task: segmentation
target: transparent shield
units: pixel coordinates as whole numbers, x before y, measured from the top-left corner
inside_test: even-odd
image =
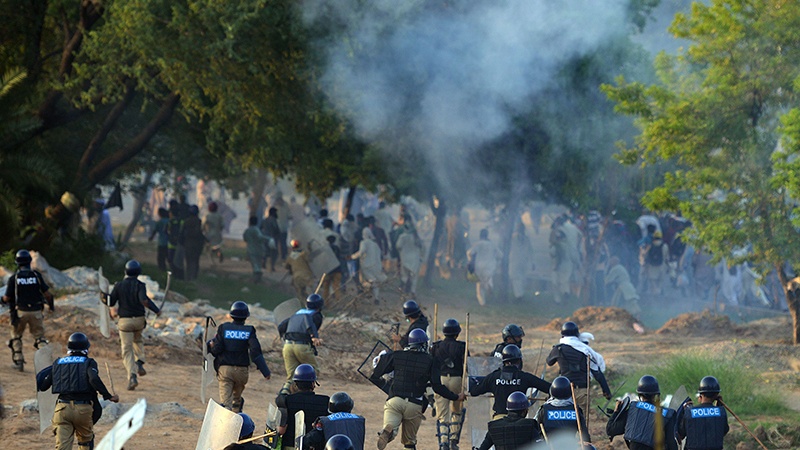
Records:
[[[112,428],[103,438],[96,447],[96,450],[121,450],[126,442],[143,426],[147,406],[145,398],[140,398],[131,408],[120,417]]]
[[[305,417],[304,411],[298,411],[295,415],[295,446],[298,450],[303,448],[303,436],[306,434]]]
[[[283,302],[274,308],[273,313],[274,320],[276,326],[282,322],[296,313],[296,312],[304,307],[298,298],[292,298]]]
[[[238,441],[241,430],[243,424],[243,420],[241,416],[221,406],[212,400],[209,400],[197,444],[195,450],[221,450],[230,444]]]
[[[40,434],[51,426],[58,395],[51,392],[52,388],[46,391],[37,391],[37,399],[39,412],[40,426]],[[34,369],[37,374],[45,368],[52,365],[58,355],[62,354],[63,348],[60,344],[50,343],[36,350],[34,357]]]
[[[207,341],[216,335],[216,327],[209,323],[205,334],[206,338],[203,343],[203,363],[201,369],[201,375],[200,398],[202,403],[207,403],[205,402],[212,397],[206,393],[217,380],[216,377],[216,372],[214,368],[214,356],[208,352]]]
[[[109,293],[109,280],[103,276],[103,269],[101,266],[98,270],[98,283],[100,292],[98,306],[97,305],[98,325],[101,335],[106,338],[110,338],[110,318],[109,307],[102,301],[105,295]]]

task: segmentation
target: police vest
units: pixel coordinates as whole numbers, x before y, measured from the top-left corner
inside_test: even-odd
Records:
[[[636,402],[631,402],[628,412],[624,435],[625,440],[639,443],[652,448],[654,444],[655,418],[656,406],[646,402],[638,401]],[[671,420],[675,413],[675,411],[669,408],[662,408],[665,441],[668,439],[674,439],[673,430],[667,430],[667,423]]]
[[[16,307],[22,311],[39,311],[43,309],[44,303],[42,293],[42,281],[38,273],[30,269],[21,269],[15,275],[15,297]]]
[[[223,339],[224,351],[219,357],[219,365],[224,365],[246,367],[250,365],[249,348],[249,339],[256,334],[253,326],[228,322],[221,325],[218,330],[218,335]]]
[[[544,404],[542,408],[541,418],[543,427],[548,434],[563,429],[567,429],[576,432],[578,431],[578,418],[575,409],[573,405],[557,406],[550,404]]]
[[[324,417],[319,417],[323,427],[325,442],[333,436],[337,434],[343,434],[350,438],[353,444],[355,450],[363,450],[365,438],[365,418],[351,413],[341,412],[337,412]]]
[[[93,393],[94,389],[90,386],[88,376],[88,370],[90,358],[86,356],[73,355],[69,355],[57,359],[53,365],[52,370],[52,392],[56,394],[70,394]]]
[[[723,449],[723,439],[726,433],[727,423],[727,416],[724,408],[718,406],[704,405],[700,405],[691,407],[684,411],[684,420],[686,435],[686,450],[705,449]]]
[[[299,392],[286,396],[279,396],[276,403],[279,408],[285,408],[287,415],[287,428],[282,440],[282,447],[294,447],[295,443],[295,414],[300,411],[304,411],[305,423],[306,429],[309,430],[317,417],[328,415],[327,406],[328,408],[329,397],[324,395],[318,395],[311,392]]]
[[[568,345],[564,344],[558,344],[558,355],[559,375],[566,376],[577,388],[587,388],[587,356],[583,353]]]
[[[448,337],[443,340],[434,343],[431,348],[431,354],[436,362],[439,366],[442,375],[458,376],[462,376],[465,350],[465,343],[457,340],[452,337]]]
[[[292,316],[289,319],[284,337],[289,340],[310,344],[313,336],[308,332],[309,328],[315,328],[316,326],[313,322],[314,315],[318,313],[318,311],[304,308],[298,311]]]
[[[418,351],[407,350],[393,353],[394,376],[394,380],[391,387],[391,397],[399,397],[416,399],[422,397],[430,380],[433,359],[431,355],[427,353]]]
[[[513,450],[522,447],[535,441],[539,435],[538,428],[534,420],[517,416],[507,416],[488,423],[488,432],[494,444],[496,450]]]

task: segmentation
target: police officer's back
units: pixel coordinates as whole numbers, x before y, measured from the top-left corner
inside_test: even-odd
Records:
[[[516,391],[525,391],[529,388],[535,388],[546,393],[550,388],[550,383],[521,369],[522,363],[522,351],[515,345],[511,344],[502,349],[503,366],[487,375],[479,384],[470,390],[470,395],[475,396],[491,392],[495,398],[493,408],[495,416],[506,414],[506,400],[510,394]]]
[[[572,391],[569,380],[565,377],[559,375],[552,383],[550,389],[550,397],[537,413],[535,419],[543,427],[549,439],[560,434],[568,434],[574,437],[579,430],[582,442],[591,442],[582,408],[576,406],[572,399]]]
[[[508,410],[507,416],[488,422],[488,431],[478,450],[488,450],[493,444],[496,450],[511,450],[528,446],[540,438],[539,427],[534,419],[526,418],[529,405],[527,397],[523,392],[514,391],[504,400]]]
[[[365,418],[352,413],[354,403],[351,397],[345,392],[337,392],[330,397],[328,408],[329,415],[317,417],[310,430],[306,434],[303,440],[304,450],[323,450],[329,439],[336,435],[343,435],[348,437],[355,450],[363,450],[365,438]]]
[[[493,350],[492,355],[498,358],[502,358],[502,351],[507,345],[512,344],[516,345],[520,350],[522,347],[523,338],[525,335],[524,330],[519,326],[515,324],[507,324],[502,331],[502,336],[503,342],[496,345],[495,349]]]
[[[729,429],[725,408],[719,404],[721,390],[718,380],[712,376],[707,376],[701,380],[698,392],[699,396],[699,405],[694,405],[690,402],[679,412],[678,423],[678,433],[679,439],[685,439],[685,450],[698,450],[703,449],[714,450],[723,449],[723,440]]]
[[[58,402],[55,409],[53,420],[56,430],[56,449],[70,449],[76,436],[80,450],[89,450],[93,447],[94,439],[92,415],[93,411],[92,403],[97,402],[98,391],[108,401],[119,402],[118,396],[110,394],[99,376],[96,360],[88,357],[89,340],[83,333],[77,332],[71,335],[67,343],[68,354],[56,360],[53,365],[44,369],[37,374],[37,389],[42,392],[52,388],[52,392],[58,395]]]
[[[662,437],[665,450],[677,450],[678,446],[675,438],[676,424],[676,411],[669,408],[661,408],[657,406],[660,400],[660,389],[657,381],[654,376],[646,375],[640,378],[637,388],[640,400],[632,402],[628,405],[618,402],[615,411],[606,426],[606,433],[611,438],[618,435],[623,435],[628,448],[632,450],[653,450],[655,443],[657,430]],[[656,414],[660,408],[662,429],[656,430]]]
[[[588,371],[599,383],[606,399],[611,399],[611,393],[604,375],[597,365],[600,358],[594,350],[579,339],[580,332],[578,327],[574,322],[568,321],[562,325],[560,342],[552,348],[546,360],[548,367],[558,363],[560,375],[567,377],[576,389],[576,398],[579,404],[584,404],[588,391]],[[591,363],[595,363],[594,367],[590,368]]]
[[[292,380],[297,392],[290,394],[279,394],[276,399],[276,405],[281,412],[281,423],[278,428],[278,432],[282,435],[281,448],[294,447],[296,434],[294,417],[297,412],[304,411],[306,429],[310,429],[317,417],[327,415],[329,401],[329,397],[325,395],[319,395],[314,392],[317,378],[313,366],[306,364],[301,364],[294,371]]]

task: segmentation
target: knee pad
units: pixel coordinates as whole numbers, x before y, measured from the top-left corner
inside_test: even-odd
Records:
[[[91,441],[85,442],[78,442],[79,449],[85,448],[89,450],[93,450],[94,448],[94,440],[92,439]]]
[[[47,339],[43,338],[37,338],[34,343],[34,347],[37,349],[41,348],[39,347],[41,346],[45,346],[49,344],[49,342]]]

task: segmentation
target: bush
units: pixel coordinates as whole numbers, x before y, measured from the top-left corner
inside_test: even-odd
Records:
[[[15,259],[15,250],[10,250],[5,252],[0,253],[0,267],[3,267],[9,270],[15,270],[16,266]]]
[[[76,238],[65,236],[55,239],[47,250],[42,253],[50,265],[61,270],[75,266],[82,266],[93,267],[104,266],[108,271],[115,270],[121,272],[123,268],[117,267],[119,262],[105,251],[105,244],[101,237],[95,234],[88,233],[79,228]]]

